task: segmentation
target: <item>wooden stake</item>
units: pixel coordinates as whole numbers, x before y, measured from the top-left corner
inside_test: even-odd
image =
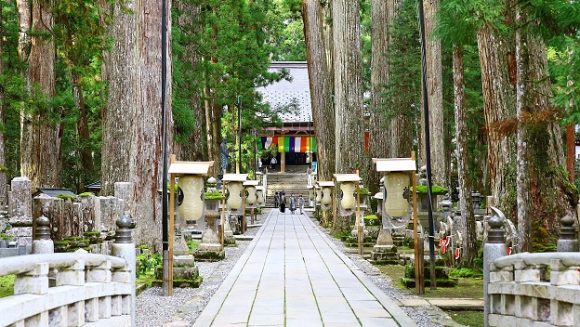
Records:
[[[244,187],[243,188],[242,195],[243,193],[242,200],[242,213],[241,232],[242,234],[246,232],[247,225],[246,220],[246,191]]]
[[[174,241],[175,207],[175,176],[172,174],[170,174],[170,188],[169,211],[168,238],[168,265],[167,288],[167,296],[173,296],[173,261],[174,245]],[[176,160],[176,156],[172,155],[169,162],[174,163]]]
[[[333,221],[332,230],[336,231],[337,225],[337,207],[336,194],[339,194],[336,192],[337,186],[336,180],[331,194],[332,198],[333,212]]]
[[[419,238],[417,225],[418,221],[417,204],[417,198],[416,189],[417,185],[416,178],[416,172],[411,172],[412,190],[413,220],[414,251],[415,257],[415,281],[417,293],[420,295],[424,295],[424,287],[423,282],[424,278],[423,261],[423,254],[421,250],[423,244]],[[414,150],[411,155],[412,159],[416,160],[415,153]]]

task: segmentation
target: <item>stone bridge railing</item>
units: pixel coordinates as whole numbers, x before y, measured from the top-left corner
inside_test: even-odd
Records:
[[[580,252],[578,252],[578,241],[571,217],[565,217],[561,219],[560,232],[560,238],[558,242],[558,252],[546,253],[522,253],[506,256],[505,235],[502,227],[506,218],[498,209],[491,207],[495,214],[489,218],[488,223],[490,227],[484,249],[484,326],[540,326],[544,327],[553,326],[580,326]]]
[[[132,221],[127,214],[117,221],[117,236],[112,248],[113,256],[88,253],[82,250],[74,253],[46,253],[0,259],[0,276],[15,274],[14,295],[0,298],[0,326],[135,326],[135,247],[131,237]],[[40,249],[51,248],[42,243],[32,245]],[[53,242],[48,239],[40,239],[33,242]],[[38,234],[48,234],[42,231]]]
[[[489,326],[580,326],[580,253],[558,253],[524,253],[498,258],[491,264],[490,273],[490,280],[487,290],[490,302],[489,311]]]

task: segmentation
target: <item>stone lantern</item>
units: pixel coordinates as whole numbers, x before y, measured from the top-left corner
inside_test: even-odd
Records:
[[[325,226],[329,224],[328,217],[328,210],[333,209],[334,197],[334,188],[335,184],[331,181],[317,181],[319,196],[318,195],[321,211],[322,209],[322,221]]]
[[[360,255],[362,255],[362,245],[365,233],[364,220],[360,206],[360,197],[358,196],[361,179],[358,174],[334,174],[334,178],[337,185],[339,194],[340,194],[338,202],[338,212],[341,217],[350,217],[355,213],[355,223],[351,233],[352,237],[348,240],[348,244],[354,244],[355,237],[357,241]]]
[[[257,206],[257,187],[259,184],[259,180],[248,180],[243,183],[245,190],[246,200],[246,204],[245,208],[251,210],[251,224],[254,224],[255,220],[255,209]],[[245,218],[245,210],[243,213],[243,219],[242,223],[243,227],[242,229],[245,233],[247,226]]]
[[[209,162],[198,162],[176,161],[173,158],[168,172],[170,175],[170,182],[178,178],[178,185],[183,194],[183,200],[178,208],[179,218],[175,223],[176,230],[180,233],[188,225],[197,224],[198,221],[204,217],[204,204],[203,197],[205,189],[205,184],[204,177],[208,174],[209,170],[213,165],[213,161]],[[183,248],[176,249],[176,253],[180,251],[187,251],[187,247]],[[170,189],[170,195],[175,195],[175,189]],[[177,239],[178,243],[181,243],[181,240]]]
[[[384,188],[382,206],[382,227],[371,255],[371,261],[378,263],[397,263],[398,259],[397,248],[394,246],[392,234],[395,230],[402,229],[406,227],[412,215],[411,194],[412,174],[415,174],[416,168],[415,160],[408,158],[380,159],[373,158],[373,162],[376,166],[376,170],[383,175],[383,184]]]
[[[265,195],[265,187],[260,185],[256,187],[257,205],[258,208],[262,208],[266,205],[264,193]]]
[[[210,177],[207,181],[208,187],[204,196],[206,228],[202,236],[201,242],[198,249],[195,253],[195,259],[203,261],[215,261],[223,259],[226,256],[220,238],[220,231],[218,231],[216,224],[216,219],[220,217],[220,203],[224,198],[223,193],[217,190],[216,186],[217,181],[214,177]]]
[[[357,208],[357,203],[356,192],[358,187],[361,180],[360,176],[357,174],[335,174],[334,177],[340,193],[340,201],[338,201],[339,207],[338,205],[340,216],[349,216],[353,214]]]
[[[174,214],[173,205],[175,202],[175,191],[174,182],[176,178],[180,178],[178,184],[183,193],[183,200],[181,205],[178,209],[180,216],[180,222],[176,223],[177,227],[184,227],[186,223],[197,223],[197,221],[204,217],[204,204],[203,199],[205,188],[205,183],[204,178],[208,173],[214,162],[198,162],[176,161],[173,155],[168,172],[170,176],[170,227],[174,220]],[[191,285],[199,284],[199,275],[194,263],[193,255],[190,254],[182,233],[178,233],[174,246],[172,238],[169,243],[174,255],[170,264],[174,266],[172,278],[176,280],[188,280]]]
[[[224,174],[223,179],[222,177],[223,186],[226,190],[226,209],[228,212],[226,220],[224,224],[224,232],[226,239],[233,230],[237,233],[241,232],[241,222],[237,217],[243,215],[245,197],[243,184],[247,179],[247,174]],[[228,229],[230,229],[228,233]]]
[[[379,217],[382,217],[383,209],[383,202],[384,196],[383,192],[377,192],[373,197],[377,202],[377,212],[376,212]]]
[[[308,206],[310,207],[314,207],[315,192],[314,185],[307,185],[308,193]]]
[[[315,194],[314,205],[315,209],[318,209],[321,204],[322,194],[322,190],[318,182],[316,184],[315,182],[314,189]]]

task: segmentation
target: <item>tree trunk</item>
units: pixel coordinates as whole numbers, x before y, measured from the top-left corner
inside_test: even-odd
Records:
[[[306,46],[312,105],[313,120],[315,128],[315,134],[317,142],[317,148],[319,181],[331,181],[335,170],[334,150],[335,152],[335,114],[332,100],[333,84],[333,77],[329,70],[329,65],[326,46],[324,39],[324,19],[322,7],[319,1],[315,0],[304,0],[302,4],[302,14],[304,25],[304,33]]]
[[[391,152],[390,148],[392,144],[389,141],[393,139],[389,127],[389,120],[387,117],[387,100],[385,96],[386,87],[389,80],[389,66],[388,57],[390,42],[390,31],[394,18],[394,0],[383,1],[379,0],[371,0],[372,20],[371,87],[371,99],[369,131],[370,137],[370,158],[388,158]],[[378,191],[378,185],[380,178],[379,173],[374,169],[369,170],[369,178],[368,187],[372,194]]]
[[[428,102],[429,108],[430,137],[432,168],[432,176],[434,184],[445,185],[447,182],[446,173],[447,169],[444,129],[443,90],[441,41],[434,36],[434,31],[436,24],[436,17],[439,6],[439,0],[428,0],[423,1],[425,16],[426,59],[427,71]],[[424,147],[424,141],[422,146]]]
[[[477,37],[481,70],[482,87],[484,103],[485,126],[487,131],[489,176],[491,183],[491,194],[498,202],[498,206],[509,216],[515,205],[514,199],[506,195],[515,189],[515,169],[514,155],[516,151],[514,139],[510,132],[505,130],[506,121],[514,117],[515,99],[515,93],[510,81],[508,71],[508,58],[505,46],[497,46],[504,44],[498,37],[491,24],[487,23],[477,31]]]
[[[52,1],[43,1],[45,2],[17,0],[19,16],[20,37],[19,42],[19,52],[21,59],[28,64],[26,78],[29,96],[36,100],[43,99],[44,103],[39,103],[38,108],[25,108],[21,115],[21,131],[20,150],[21,174],[30,178],[34,189],[43,186],[60,186],[60,158],[61,142],[60,113],[50,107],[50,100],[55,96],[55,49],[54,42],[51,32],[53,24],[52,9]],[[35,33],[30,35],[31,29]]]
[[[526,31],[522,24],[525,20],[525,16],[523,13],[520,5],[516,5],[516,25],[521,27],[516,28],[515,37],[515,46],[517,70],[516,99],[517,131],[517,147],[516,160],[517,174],[516,187],[518,241],[517,252],[527,252],[530,239],[531,225],[531,220],[529,216],[530,186],[530,180],[531,176],[528,167],[528,163],[529,157],[527,145],[528,140],[524,119],[528,111],[526,102],[527,96],[527,89],[526,85],[528,63]]]
[[[5,119],[4,92],[4,88],[0,87],[0,157],[0,206],[7,204],[7,170],[6,165],[5,142]],[[0,24],[0,75],[4,74],[4,64],[3,59],[4,45],[3,41],[4,35],[4,28],[3,24]],[[3,7],[0,2],[0,21],[3,21]]]
[[[94,167],[92,153],[90,145],[91,144],[88,120],[88,110],[84,98],[83,92],[79,83],[79,77],[77,73],[73,72],[71,74],[71,82],[73,97],[77,108],[79,108],[79,119],[77,123],[77,130],[79,145],[79,152],[82,171],[88,174],[94,171]],[[82,179],[79,189],[84,189],[84,184],[86,180]],[[85,175],[84,178],[89,177]]]
[[[469,168],[468,129],[466,123],[465,93],[463,47],[456,44],[453,51],[453,69],[454,91],[455,115],[455,134],[457,146],[457,168],[461,217],[461,232],[463,236],[462,245],[463,250],[462,261],[462,266],[472,266],[473,260],[477,254],[477,250],[475,220],[471,196],[472,192],[472,186],[469,177]]]
[[[518,70],[518,86],[525,89],[521,93],[523,110],[522,121],[526,144],[525,153],[528,164],[517,169],[527,169],[523,172],[527,189],[518,187],[518,194],[527,195],[528,203],[521,202],[526,211],[526,216],[518,217],[518,225],[521,241],[518,247],[519,251],[527,251],[534,252],[542,250],[549,241],[555,242],[560,218],[567,214],[576,218],[576,206],[578,202],[578,195],[573,185],[568,182],[565,172],[565,159],[563,137],[559,122],[559,113],[554,111],[551,101],[553,95],[548,70],[548,64],[545,44],[541,38],[522,29],[521,44],[527,44],[527,54],[523,50],[518,57],[518,69],[522,61],[523,68]]]
[[[111,26],[111,36],[116,40],[116,44],[107,56],[107,76],[109,84],[109,92],[108,105],[103,116],[102,193],[108,195],[112,194],[114,182],[127,181],[134,183],[134,201],[128,205],[136,224],[135,237],[136,243],[158,243],[161,237],[160,218],[160,199],[158,192],[161,183],[162,145],[161,114],[161,28],[161,2],[153,0],[135,0],[124,3],[134,12],[128,12],[115,3],[113,10],[113,22]],[[168,79],[166,104],[168,131],[172,131],[171,109],[170,62],[168,62]],[[168,137],[168,144],[171,144],[171,133]]]
[[[360,7],[358,1],[336,0],[333,4],[333,32],[334,84],[335,124],[335,141],[336,173],[351,173],[358,168],[362,173],[366,174],[367,161],[363,153],[363,126],[365,125],[363,107],[362,70],[362,60],[360,36]]]

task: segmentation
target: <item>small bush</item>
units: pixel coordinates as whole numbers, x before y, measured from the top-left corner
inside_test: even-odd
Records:
[[[224,198],[223,194],[219,191],[214,191],[212,192],[205,192],[204,195],[204,199],[207,200],[220,200]]]
[[[449,276],[453,278],[465,278],[482,277],[482,272],[474,269],[465,267],[460,267],[462,268],[451,268],[449,272]]]
[[[199,245],[200,242],[196,240],[189,240],[187,243],[187,245],[190,251],[192,251],[192,252],[198,249]]]

